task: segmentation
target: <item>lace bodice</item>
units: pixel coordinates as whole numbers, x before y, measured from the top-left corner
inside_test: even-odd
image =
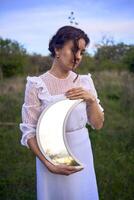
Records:
[[[51,103],[56,101],[61,98],[65,97],[66,98],[64,95],[66,91],[73,87],[78,87],[82,86],[84,88],[93,92],[93,93],[96,97],[101,110],[104,111],[103,107],[100,104],[100,100],[99,100],[90,72],[86,75],[80,75],[75,83],[73,83],[74,78],[76,77],[76,73],[72,71],[70,71],[69,75],[65,78],[64,79],[60,79],[53,75],[48,71],[43,74],[39,76],[29,76],[25,79],[27,80],[25,88],[24,102],[22,106],[22,123],[19,124],[20,129],[22,134],[21,140],[21,144],[29,148],[29,146],[27,142],[29,138],[34,137],[36,134],[36,127],[38,120],[39,117],[44,108],[48,106]],[[86,109],[86,103],[83,101],[72,111],[68,119],[67,126],[67,131],[69,131],[81,128],[87,123],[94,129],[94,128],[91,124],[87,118]]]

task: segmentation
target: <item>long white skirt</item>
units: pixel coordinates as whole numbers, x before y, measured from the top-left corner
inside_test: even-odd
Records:
[[[82,128],[71,132],[67,132],[67,139],[72,152],[84,165],[84,169],[78,172],[72,174],[68,176],[64,175],[57,174],[51,173],[43,163],[36,156],[36,176],[37,196],[37,200],[98,200],[99,198],[96,177],[94,167],[94,163],[91,144],[90,139],[88,133],[88,129],[85,127]]]

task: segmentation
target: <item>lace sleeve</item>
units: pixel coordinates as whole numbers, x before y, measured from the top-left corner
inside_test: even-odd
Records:
[[[24,103],[23,103],[21,112],[22,116],[22,123],[19,124],[20,129],[22,133],[21,142],[21,144],[27,147],[28,148],[30,148],[27,142],[30,138],[35,136],[36,134],[36,127],[38,120],[39,116],[41,113],[41,103],[38,97],[38,90],[32,82],[28,81],[27,80],[25,91]]]
[[[99,105],[101,111],[104,112],[104,108],[102,107],[100,103],[100,99],[98,98],[98,94],[96,88],[95,90],[95,86],[92,78],[91,79],[91,75],[89,72],[87,76],[89,83],[90,89],[93,93],[95,96],[97,100],[98,105]],[[89,120],[88,119],[87,123],[90,124],[93,129],[95,129],[95,127],[91,124]]]

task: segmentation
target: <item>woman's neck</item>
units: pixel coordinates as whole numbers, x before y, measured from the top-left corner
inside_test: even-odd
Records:
[[[64,78],[63,79],[67,77],[68,77],[68,76],[70,72],[70,70],[64,70],[62,66],[59,65],[54,63],[49,71],[49,72],[58,78],[62,78],[60,79]]]

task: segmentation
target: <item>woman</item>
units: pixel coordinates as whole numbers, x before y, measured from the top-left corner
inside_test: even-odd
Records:
[[[90,124],[93,129],[98,129],[102,128],[104,120],[104,110],[100,104],[94,84],[90,73],[87,75],[77,75],[74,71],[80,63],[85,49],[89,43],[89,38],[82,30],[72,26],[62,26],[56,33],[49,42],[49,50],[53,59],[53,61],[51,69],[39,76],[27,77],[24,103],[22,107],[22,123],[20,123],[20,129],[22,133],[21,144],[32,150],[36,157],[36,168],[37,196],[37,200],[98,200],[99,198],[95,173],[92,150],[87,128],[85,127],[86,123]],[[55,166],[44,157],[38,147],[36,139],[36,126],[39,117],[44,108],[48,106],[51,102],[63,97],[63,96],[70,99],[84,99],[81,103],[76,106],[70,114],[66,126],[66,135],[72,151],[77,158],[85,165],[84,169],[77,169],[73,166],[69,166],[63,165]]]

